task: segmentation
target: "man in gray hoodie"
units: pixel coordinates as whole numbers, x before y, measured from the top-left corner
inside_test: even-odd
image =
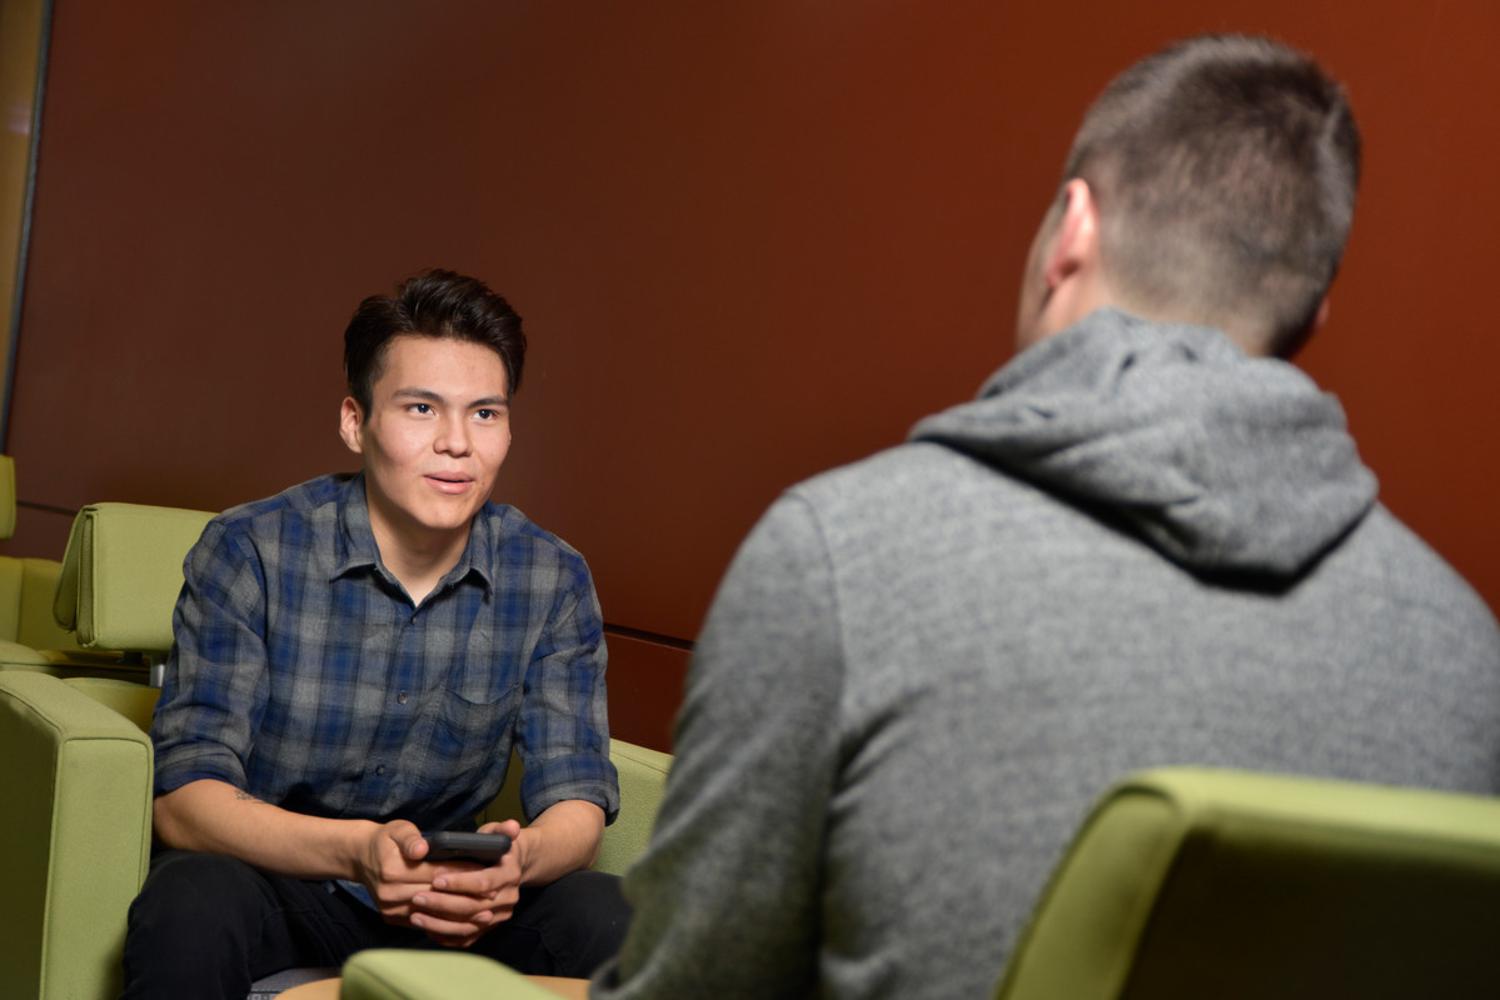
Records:
[[[1339,404],[1283,359],[1321,322],[1352,215],[1360,142],[1341,88],[1302,55],[1261,39],[1200,37],[1143,61],[1115,81],[1088,113],[1027,263],[1016,334],[1021,353],[987,382],[976,400],[920,422],[906,444],[794,487],[775,503],[744,544],[723,582],[698,645],[677,730],[676,762],[650,851],[625,880],[636,917],[623,952],[594,982],[600,997],[983,997],[993,988],[1050,870],[1091,804],[1115,779],[1144,766],[1196,763],[1479,792],[1500,792],[1500,634],[1485,603],[1441,560],[1376,501],[1376,479],[1360,461]]]

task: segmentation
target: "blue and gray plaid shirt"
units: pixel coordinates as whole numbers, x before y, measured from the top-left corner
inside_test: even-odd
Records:
[[[175,645],[153,727],[156,795],[201,778],[219,779],[291,811],[330,818],[407,819],[424,829],[472,828],[472,817],[494,797],[503,782],[513,744],[524,762],[522,802],[528,820],[558,801],[573,799],[595,802],[611,821],[618,810],[617,776],[609,760],[602,619],[589,571],[581,555],[513,508],[487,503],[476,516],[462,558],[418,607],[382,564],[371,529],[362,476],[325,476],[215,517],[184,562],[185,583],[174,614]]]

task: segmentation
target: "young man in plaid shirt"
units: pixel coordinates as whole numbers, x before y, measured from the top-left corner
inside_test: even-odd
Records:
[[[520,382],[526,343],[519,318],[502,298],[473,278],[435,270],[360,304],[344,336],[349,395],[342,403],[339,432],[364,466],[360,474],[322,477],[216,517],[186,560],[184,586],[174,618],[176,640],[154,725],[157,855],[131,914],[125,957],[127,997],[244,997],[254,979],[290,966],[333,966],[365,946],[470,947],[526,972],[584,976],[615,950],[629,915],[612,877],[586,871],[619,804],[615,771],[609,761],[602,618],[588,568],[580,554],[514,509],[488,501],[510,443],[509,404]],[[524,761],[524,830],[515,818],[480,828],[510,835],[515,844],[499,863],[429,862],[425,831],[467,829],[502,784],[513,747]]]

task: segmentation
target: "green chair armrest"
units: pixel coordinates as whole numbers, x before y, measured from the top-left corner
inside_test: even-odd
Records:
[[[611,761],[615,764],[619,777],[621,809],[613,824],[606,828],[594,866],[595,870],[622,875],[646,849],[664,793],[672,759],[671,755],[612,738],[610,746]]]
[[[150,741],[136,725],[55,677],[37,671],[0,671],[0,798],[6,817],[0,825],[0,854],[7,862],[7,914],[0,940],[0,979],[8,996],[103,999],[119,994],[121,957],[128,909],[145,876],[150,846],[152,755]]]
[[[492,960],[476,955],[389,949],[376,949],[358,953],[344,965],[340,997],[344,1000],[451,1000],[462,997],[483,997],[489,1000],[558,1000],[554,993],[530,982],[527,978]]]
[[[42,652],[31,647],[7,640],[0,639],[0,667],[10,668],[21,667],[29,667],[42,668],[49,663],[47,656]]]

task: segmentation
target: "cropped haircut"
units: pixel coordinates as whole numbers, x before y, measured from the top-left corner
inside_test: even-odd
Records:
[[[1139,62],[1117,77],[1088,110],[1066,162],[1064,181],[1082,177],[1093,191],[1101,220],[1100,250],[1106,274],[1126,302],[1171,312],[1185,320],[1213,324],[1231,319],[1253,323],[1269,335],[1268,349],[1274,354],[1292,354],[1310,328],[1338,268],[1350,229],[1360,168],[1360,137],[1343,88],[1304,54],[1264,38],[1217,34],[1187,40]]]
[[[369,296],[359,304],[345,331],[344,365],[350,393],[368,416],[373,386],[382,374],[385,350],[394,336],[410,335],[457,339],[487,346],[498,354],[506,370],[508,395],[513,395],[520,387],[526,347],[520,317],[503,298],[478,279],[435,268],[400,283],[393,296]]]

